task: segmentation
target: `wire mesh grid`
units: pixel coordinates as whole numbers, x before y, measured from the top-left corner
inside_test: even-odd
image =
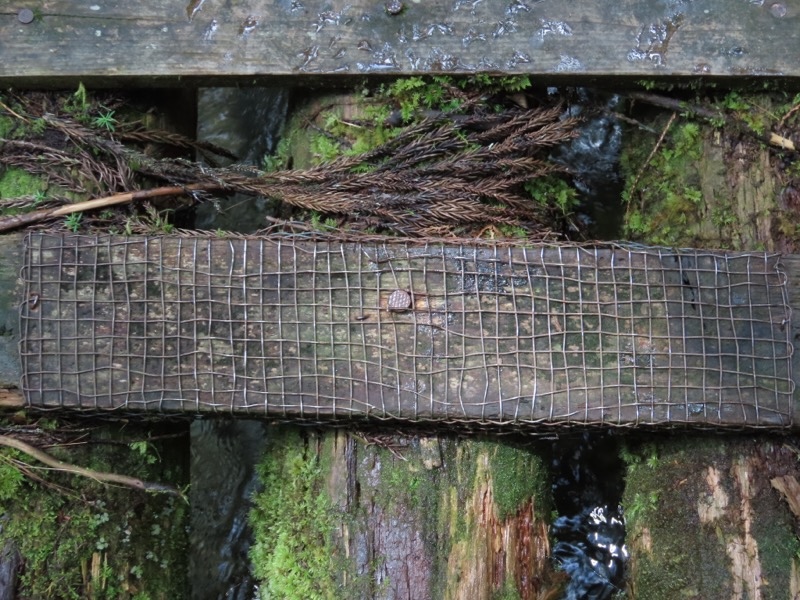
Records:
[[[287,236],[236,239],[171,237],[137,238],[32,234],[27,238],[22,278],[26,292],[21,308],[22,389],[32,407],[98,410],[220,412],[317,421],[371,418],[426,422],[526,425],[544,424],[671,425],[785,427],[791,424],[793,384],[791,370],[790,311],[779,255],[623,247],[467,245],[402,241],[347,242]]]

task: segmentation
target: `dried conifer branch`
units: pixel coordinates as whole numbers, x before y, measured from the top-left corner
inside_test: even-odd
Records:
[[[117,137],[124,142],[155,143],[180,148],[197,150],[201,152],[206,152],[232,160],[238,160],[237,156],[228,150],[222,147],[209,142],[193,140],[180,134],[167,131],[138,129],[129,131],[120,132]]]
[[[309,169],[267,173],[233,168],[209,169],[186,161],[154,159],[71,120],[45,114],[45,123],[65,136],[78,151],[74,156],[65,149],[57,150],[46,163],[48,168],[65,170],[80,165],[82,176],[108,190],[131,190],[131,164],[137,173],[165,181],[168,185],[148,190],[128,191],[92,201],[0,219],[0,231],[51,217],[160,196],[192,194],[210,191],[232,192],[271,197],[296,207],[368,222],[409,235],[416,229],[422,234],[454,227],[483,224],[522,226],[529,231],[546,231],[541,224],[547,209],[522,192],[525,181],[562,170],[548,161],[545,150],[574,136],[577,119],[561,119],[562,109],[558,108],[531,110],[514,109],[499,113],[448,116],[439,114],[411,127],[376,149],[357,156],[339,158]],[[25,152],[42,154],[41,149],[15,147],[11,141],[0,140],[0,162],[20,161]],[[87,156],[89,148],[99,150],[97,159]]]

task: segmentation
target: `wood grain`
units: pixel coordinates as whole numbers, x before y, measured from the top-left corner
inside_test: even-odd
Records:
[[[29,237],[23,269],[24,297],[37,300],[22,304],[20,349],[23,363],[23,390],[33,407],[96,410],[220,412],[314,422],[361,419],[448,423],[506,428],[582,424],[606,425],[784,427],[792,425],[793,394],[788,296],[776,255],[611,247],[464,245],[394,241],[347,243],[282,236],[261,239],[94,237],[35,234]],[[389,307],[389,298],[400,290],[411,298],[399,309]]]
[[[402,75],[432,73],[525,73],[544,76],[551,81],[609,75],[635,78],[682,77],[796,77],[800,72],[800,5],[793,0],[772,2],[599,0],[580,2],[533,0],[423,2],[406,0],[401,14],[390,15],[382,2],[361,0],[188,0],[124,2],[120,0],[45,0],[34,6],[36,18],[27,25],[18,20],[18,7],[7,2],[0,9],[0,84],[24,86],[72,86],[78,81],[94,85],[215,84],[226,83],[257,84],[281,78],[295,81],[350,78],[368,75]]]

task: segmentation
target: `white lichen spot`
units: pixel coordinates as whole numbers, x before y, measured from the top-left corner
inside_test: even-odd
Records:
[[[95,30],[95,36],[97,37],[101,37],[102,35],[102,31],[98,29],[99,30]]]
[[[570,25],[563,21],[548,20],[542,19],[540,28],[538,31],[538,35],[542,41],[547,35],[562,36],[572,36],[573,31]]]
[[[558,63],[555,68],[555,72],[567,72],[582,71],[584,67],[580,60],[574,57],[566,55],[561,55]]]
[[[698,515],[701,523],[710,523],[715,521],[724,516],[725,511],[729,504],[729,497],[722,485],[720,472],[714,467],[708,467],[705,478],[709,491],[698,498],[697,505]]]
[[[100,6],[95,4],[96,5],[92,5],[88,8],[93,11],[99,11],[101,7]]]

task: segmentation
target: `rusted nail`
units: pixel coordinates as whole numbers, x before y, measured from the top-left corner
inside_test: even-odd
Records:
[[[387,0],[384,5],[386,12],[390,15],[397,15],[401,13],[404,8],[404,3],[400,0]]]
[[[389,311],[401,311],[408,310],[412,304],[412,298],[410,293],[405,290],[394,290],[388,298],[387,307]]]
[[[34,21],[35,16],[33,10],[26,8],[22,8],[24,9],[19,10],[17,17],[19,22],[23,24],[28,24]]]

